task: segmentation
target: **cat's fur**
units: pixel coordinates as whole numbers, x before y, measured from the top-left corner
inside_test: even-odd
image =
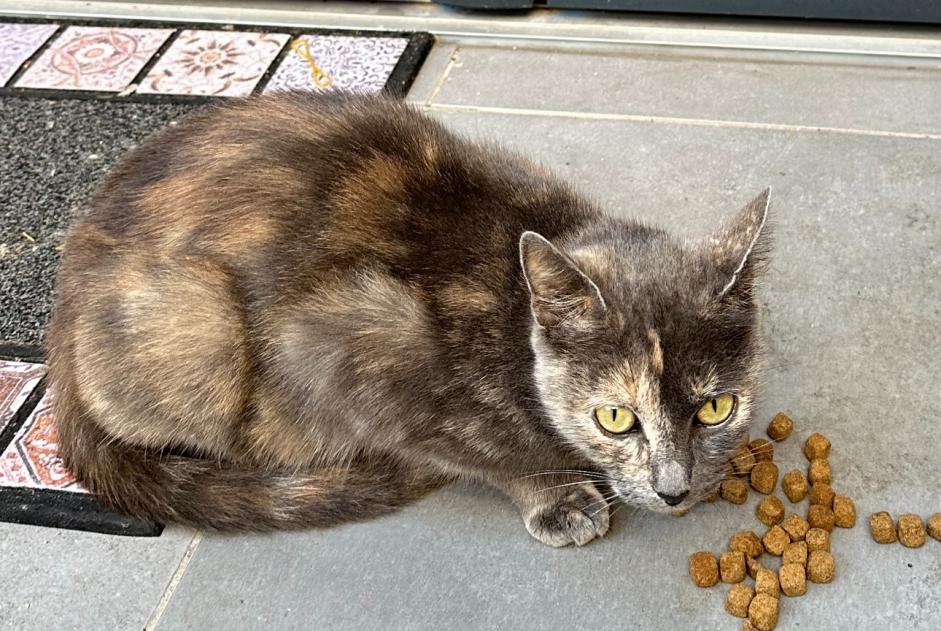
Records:
[[[67,239],[47,347],[63,457],[82,483],[117,510],[156,520],[220,529],[268,529],[322,526],[383,514],[457,477],[479,478],[506,491],[520,509],[530,533],[550,545],[581,544],[607,531],[608,510],[595,481],[634,505],[669,510],[657,493],[689,496],[678,508],[689,507],[716,486],[728,456],[747,432],[760,352],[753,287],[765,247],[766,192],[701,244],[683,244],[659,230],[605,216],[548,172],[520,158],[461,139],[406,105],[380,97],[282,95],[233,102],[196,115],[146,141],[117,166]],[[594,406],[629,405],[639,414],[642,431],[618,437],[605,434],[591,417]],[[699,427],[692,418],[704,399],[729,391],[740,398],[735,415],[719,428]]]

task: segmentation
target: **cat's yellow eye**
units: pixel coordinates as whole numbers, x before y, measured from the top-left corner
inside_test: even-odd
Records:
[[[705,425],[712,426],[717,425],[728,419],[732,412],[735,404],[735,397],[731,394],[722,394],[704,403],[698,411],[696,417],[699,422]]]
[[[594,409],[594,415],[596,420],[602,428],[611,433],[616,434],[626,433],[633,428],[636,422],[636,415],[629,409],[623,407],[611,406],[604,406]]]

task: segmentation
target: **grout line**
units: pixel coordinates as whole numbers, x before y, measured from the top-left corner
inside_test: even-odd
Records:
[[[144,627],[144,631],[153,631],[156,627],[173,596],[197,548],[201,542],[204,535],[203,531],[197,531],[189,543],[176,569],[156,606]]]
[[[502,114],[518,116],[551,117],[592,120],[642,122],[707,127],[752,129],[774,131],[810,132],[893,138],[941,140],[941,134],[933,133],[901,132],[890,131],[774,123],[764,123],[645,115],[566,111],[437,103],[429,103],[423,106],[426,110],[448,112],[466,112],[492,114]]]
[[[425,106],[431,106],[433,101],[442,88],[448,77],[452,69],[456,64],[457,58],[460,51],[460,47],[456,45],[454,50],[451,54],[447,64],[442,73],[434,85],[432,90],[427,98],[425,102]]]

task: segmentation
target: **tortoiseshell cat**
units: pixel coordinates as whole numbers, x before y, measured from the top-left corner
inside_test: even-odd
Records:
[[[80,481],[116,510],[152,519],[218,529],[256,530],[324,526],[385,513],[457,477],[480,479],[505,491],[516,504],[531,535],[548,545],[584,544],[608,529],[608,489],[627,503],[657,511],[688,508],[717,486],[729,456],[748,431],[761,349],[753,290],[766,245],[767,191],[700,244],[683,244],[659,230],[606,216],[546,171],[515,156],[462,139],[405,104],[378,97],[284,94],[234,102],[196,115],[148,140],[117,166],[67,239],[48,347],[63,456]]]

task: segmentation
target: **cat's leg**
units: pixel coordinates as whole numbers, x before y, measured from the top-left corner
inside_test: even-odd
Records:
[[[532,536],[543,543],[553,547],[560,547],[572,544],[581,546],[606,533],[609,527],[609,506],[611,501],[591,480],[580,474],[558,474],[544,475],[537,474],[517,478],[492,480],[493,485],[507,493],[520,512],[527,529]]]

